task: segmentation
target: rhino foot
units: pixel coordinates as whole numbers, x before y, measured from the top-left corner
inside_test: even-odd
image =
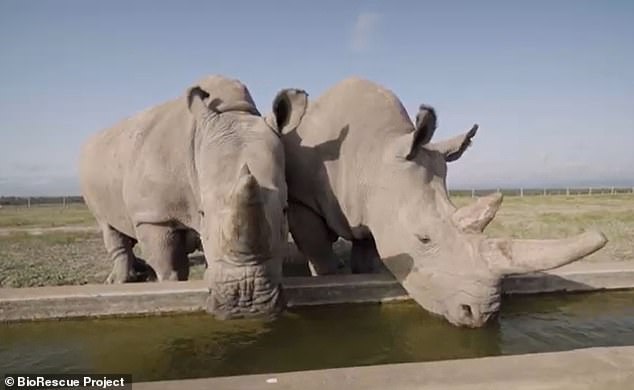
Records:
[[[150,265],[142,259],[136,257],[132,267],[132,271],[130,276],[131,282],[154,282],[158,280],[156,273]]]
[[[135,258],[129,270],[126,264],[115,264],[111,272],[107,278],[104,284],[117,284],[139,282],[148,282],[157,281],[157,276],[153,269],[143,259]]]

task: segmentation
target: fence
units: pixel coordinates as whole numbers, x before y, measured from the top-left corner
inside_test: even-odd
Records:
[[[34,207],[47,206],[68,207],[72,205],[81,204],[85,203],[82,196],[65,196],[43,197],[45,196],[37,197],[18,197],[12,196],[10,197],[0,197],[0,206],[9,206],[28,207],[26,208]]]
[[[449,190],[450,196],[470,196],[472,197],[481,196],[495,192],[500,192],[505,196],[548,196],[559,195],[572,196],[585,195],[589,196],[596,195],[601,195],[634,194],[634,187],[625,187],[608,186],[604,187],[572,187],[550,188],[503,188],[481,189],[463,189]],[[80,196],[56,196],[54,197],[0,197],[0,206],[9,206],[32,207],[49,206],[68,207],[72,205],[84,204],[84,199]]]
[[[608,186],[604,187],[572,187],[550,188],[503,188],[491,189],[449,190],[451,196],[469,196],[473,197],[485,195],[494,192],[499,192],[506,196],[517,196],[521,197],[528,196],[551,196],[556,195],[571,196],[588,195],[586,196],[600,195],[634,194],[634,187],[625,187]]]

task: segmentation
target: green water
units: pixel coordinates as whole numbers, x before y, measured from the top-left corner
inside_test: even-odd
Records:
[[[552,295],[505,298],[500,318],[494,325],[475,330],[457,328],[429,315],[413,303],[403,303],[330,306],[292,310],[272,322],[252,320],[222,322],[205,315],[47,322],[0,325],[0,374],[11,372],[38,373],[132,373],[135,381],[157,380],[262,373],[405,362],[412,362],[563,350],[595,346],[634,345],[634,292],[605,292],[592,294]]]

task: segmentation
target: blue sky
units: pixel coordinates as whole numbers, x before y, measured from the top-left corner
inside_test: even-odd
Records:
[[[247,84],[261,111],[268,112],[275,93],[283,87],[302,87],[314,98],[345,76],[357,75],[380,83],[397,93],[412,116],[422,101],[436,107],[439,117],[438,140],[468,129],[476,121],[481,127],[473,146],[461,160],[450,165],[449,187],[463,187],[606,184],[634,186],[634,1],[424,1],[136,1],[0,0],[0,195],[77,194],[77,159],[81,143],[91,134],[141,110],[181,94],[194,81],[207,74],[218,73],[238,78]]]

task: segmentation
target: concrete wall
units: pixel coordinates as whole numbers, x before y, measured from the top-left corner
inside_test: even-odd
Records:
[[[43,319],[156,314],[203,311],[206,307],[209,291],[202,281],[112,285],[95,285],[0,289],[0,322]],[[406,293],[389,273],[362,275],[338,275],[318,277],[291,277],[284,280],[285,293],[289,306],[301,306],[350,302],[379,302],[397,299],[409,299]],[[634,262],[619,262],[615,263],[576,263],[549,272],[515,276],[504,279],[503,290],[505,294],[523,294],[562,291],[592,291],[606,289],[634,288]]]
[[[204,390],[208,389],[221,390],[247,389],[258,390],[275,390],[290,389],[313,390],[334,389],[361,390],[442,389],[465,390],[485,389],[490,390],[534,390],[554,389],[595,390],[604,389],[617,390],[634,389],[634,347],[614,347],[581,349],[572,351],[443,361],[424,363],[408,363],[271,374],[138,383],[133,385],[134,390]]]

